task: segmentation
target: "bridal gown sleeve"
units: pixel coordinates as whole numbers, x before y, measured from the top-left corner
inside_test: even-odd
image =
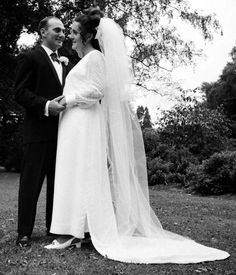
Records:
[[[103,91],[105,83],[105,69],[104,58],[102,54],[97,51],[93,51],[88,58],[86,65],[86,72],[82,81],[77,81],[74,78],[73,85],[71,88],[70,94],[65,96],[67,107],[77,106],[81,108],[88,108],[95,104],[103,98]]]

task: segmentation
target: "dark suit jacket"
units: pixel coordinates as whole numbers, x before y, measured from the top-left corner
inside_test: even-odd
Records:
[[[47,101],[59,96],[62,94],[65,78],[72,65],[66,66],[62,62],[63,70],[63,84],[61,84],[53,65],[44,49],[41,47],[18,56],[18,61],[15,85],[15,100],[26,109],[24,128],[24,143],[40,142],[44,141],[57,140],[58,117],[51,116],[47,117],[44,114],[45,105]]]

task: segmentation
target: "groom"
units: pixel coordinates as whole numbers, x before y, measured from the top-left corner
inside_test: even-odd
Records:
[[[38,199],[44,179],[47,178],[46,215],[46,226],[48,235],[51,222],[54,185],[54,179],[56,152],[58,121],[59,113],[66,108],[60,102],[66,74],[68,73],[70,66],[59,61],[57,51],[62,45],[65,38],[64,31],[64,25],[59,19],[53,16],[49,16],[39,23],[39,32],[42,42],[41,46],[31,51],[19,56],[17,70],[15,85],[15,98],[17,102],[25,108],[24,139],[24,154],[20,179],[18,206],[18,236],[16,244],[22,246],[29,246],[31,242],[31,235],[33,230]]]

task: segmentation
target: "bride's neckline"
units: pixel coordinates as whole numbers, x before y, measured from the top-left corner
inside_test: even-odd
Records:
[[[98,52],[102,54],[99,50],[93,49],[95,50],[92,50],[89,52],[82,58],[80,60],[76,65],[76,66],[81,64],[85,62],[87,62],[87,58],[89,57],[91,53],[96,52]]]
[[[94,49],[92,50],[86,54],[83,58],[87,56],[91,53],[96,51],[99,52],[101,52],[96,49]]]

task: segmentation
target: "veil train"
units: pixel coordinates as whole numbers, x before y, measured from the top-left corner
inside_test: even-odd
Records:
[[[111,237],[107,239],[107,235],[92,238],[95,247],[99,253],[111,259],[127,262],[140,263],[193,263],[207,261],[224,259],[230,256],[228,253],[220,250],[204,246],[195,242],[195,241],[163,229],[161,224],[151,207],[149,201],[149,196],[146,167],[146,160],[141,129],[134,111],[129,103],[132,99],[133,93],[129,88],[132,80],[122,29],[111,19],[107,18],[101,18],[97,31],[97,38],[100,46],[105,57],[106,75],[106,81],[107,85],[104,94],[103,107],[106,129],[107,150],[109,166],[110,185],[112,197],[112,205],[115,218],[113,220],[112,230],[110,232]]]

